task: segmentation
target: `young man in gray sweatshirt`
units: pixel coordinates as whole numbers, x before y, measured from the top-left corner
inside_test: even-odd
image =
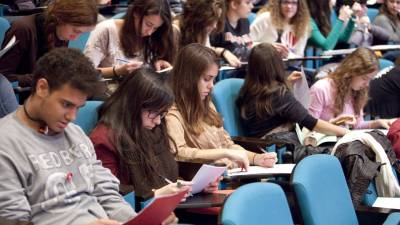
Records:
[[[125,222],[136,215],[134,210],[126,203],[118,192],[119,182],[108,169],[105,169],[97,159],[91,142],[79,126],[69,123],[75,119],[78,109],[84,105],[88,97],[94,94],[98,80],[97,73],[89,60],[79,51],[65,48],[59,48],[53,50],[44,56],[38,61],[35,69],[31,95],[22,106],[12,113],[0,120],[0,217],[25,221],[31,221],[36,225],[82,225],[86,224],[113,225]]]

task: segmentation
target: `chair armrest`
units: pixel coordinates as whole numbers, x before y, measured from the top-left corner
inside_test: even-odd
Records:
[[[279,147],[285,146],[281,143],[278,143],[270,142],[267,140],[262,139],[258,138],[248,137],[236,136],[238,137],[232,137],[232,140],[237,144],[241,146],[247,150],[257,153],[263,153],[263,151],[259,149],[261,148],[265,149],[267,147],[275,144],[278,148]]]
[[[359,205],[355,210],[360,224],[383,224],[390,213],[395,212],[400,212],[400,210],[396,209],[383,208],[377,207],[372,207],[363,205]]]

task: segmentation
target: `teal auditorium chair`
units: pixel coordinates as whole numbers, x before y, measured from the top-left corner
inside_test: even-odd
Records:
[[[9,29],[10,25],[9,21],[6,19],[2,17],[0,17],[0,46],[1,46],[5,36],[6,31]]]
[[[80,126],[87,135],[89,134],[96,125],[98,120],[98,110],[99,106],[104,102],[100,101],[87,101],[85,105],[81,108],[79,110],[77,114],[76,119],[74,123]]]
[[[82,53],[88,40],[91,32],[86,32],[84,33],[83,33],[75,40],[69,42],[68,47],[71,48],[75,48],[81,50]]]
[[[292,183],[294,190],[302,216],[305,225],[318,225],[322,224],[327,225],[359,225],[357,218],[352,202],[350,194],[340,162],[335,156],[323,154],[312,155],[305,158],[296,165],[292,174]],[[398,225],[400,221],[400,214],[393,214],[386,220],[385,225],[393,224]]]
[[[245,140],[239,137],[246,137],[246,133],[242,127],[238,108],[236,105],[236,100],[239,94],[240,89],[244,83],[244,79],[234,78],[230,78],[228,79],[222,80],[216,83],[213,90],[212,95],[212,100],[215,105],[217,110],[223,118],[225,130],[237,141],[242,141],[249,143],[253,146],[258,145],[258,149],[253,149],[253,151],[260,152],[259,147],[265,148],[269,152],[277,152],[278,159],[278,163],[283,163],[283,155],[286,151],[286,147],[281,145],[278,149],[276,144],[282,145],[278,143],[268,143],[264,140],[256,138],[246,138],[246,142]]]
[[[119,13],[118,13],[111,17],[113,19],[121,19],[125,16],[126,12],[121,12]]]
[[[281,187],[279,185],[272,183],[263,183],[260,182],[256,183],[252,183],[242,186],[230,195],[224,203],[220,219],[220,224],[225,225],[265,225],[269,224],[280,225],[294,225],[293,221],[285,194]]]
[[[379,10],[375,8],[368,8],[367,11],[367,15],[369,18],[372,23],[376,17],[379,13]]]
[[[244,83],[244,79],[234,78],[230,78],[217,82],[214,87],[212,94],[212,100],[215,105],[217,110],[222,116],[224,120],[224,127],[227,132],[233,137],[238,136],[245,136],[244,131],[240,123],[240,118],[238,108],[235,102],[238,96],[240,89]]]
[[[393,68],[394,64],[392,61],[386,59],[380,58],[379,61],[379,69],[381,70],[388,67],[392,66]]]

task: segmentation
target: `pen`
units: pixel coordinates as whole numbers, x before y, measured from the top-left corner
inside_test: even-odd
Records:
[[[127,63],[130,63],[130,60],[121,58],[116,58],[116,60]]]
[[[163,176],[160,175],[160,177],[161,177],[169,184],[175,183],[173,182],[167,178]],[[178,188],[181,188],[182,186],[181,182],[179,181],[176,182]]]

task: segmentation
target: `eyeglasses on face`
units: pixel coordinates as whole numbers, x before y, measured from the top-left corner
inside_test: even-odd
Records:
[[[150,119],[154,119],[159,116],[160,116],[160,119],[164,118],[166,116],[167,112],[168,111],[164,111],[162,112],[149,110],[148,117]]]
[[[293,5],[297,6],[298,5],[298,1],[283,0],[281,0],[280,3],[280,4],[285,5]]]

